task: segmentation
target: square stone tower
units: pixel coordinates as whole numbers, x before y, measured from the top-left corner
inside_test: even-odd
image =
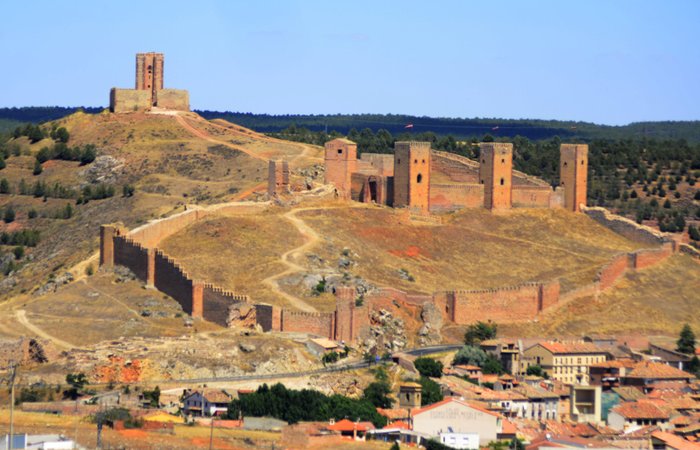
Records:
[[[333,184],[336,188],[341,198],[349,199],[351,196],[351,176],[357,169],[357,144],[347,139],[340,138],[329,141],[325,145],[325,184]]]
[[[136,77],[135,90],[147,90],[151,92],[151,105],[157,105],[157,91],[163,89],[164,59],[164,54],[151,52],[149,53],[138,53],[136,56]]]
[[[587,191],[588,151],[588,144],[561,144],[560,151],[560,184],[564,189],[564,207],[569,210],[577,212],[581,211],[581,205],[586,205]]]
[[[490,142],[486,143],[480,143],[480,181],[484,186],[484,207],[491,209],[509,209],[512,205],[512,163],[513,145],[510,143],[501,143]]]
[[[270,160],[268,167],[268,193],[271,197],[274,196],[288,193],[290,189],[289,186],[289,168],[288,161],[284,160]]]
[[[399,387],[399,407],[408,409],[417,408],[421,408],[421,401],[422,387],[420,384],[412,382],[404,382]]]
[[[394,207],[407,207],[413,210],[424,212],[429,212],[430,184],[431,160],[431,148],[429,142],[395,142],[394,167]]]

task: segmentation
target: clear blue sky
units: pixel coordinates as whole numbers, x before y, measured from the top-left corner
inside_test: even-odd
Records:
[[[110,87],[134,87],[134,54],[141,51],[165,52],[165,87],[189,89],[192,108],[266,113],[401,113],[432,116],[564,119],[616,124],[645,120],[700,120],[700,0],[431,1],[331,0],[309,1],[54,1],[10,0],[1,4],[0,47],[0,106],[62,105],[107,106]]]

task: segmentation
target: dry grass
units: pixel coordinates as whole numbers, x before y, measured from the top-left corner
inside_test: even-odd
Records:
[[[376,283],[409,291],[429,293],[437,290],[486,288],[510,285],[532,280],[546,280],[561,276],[564,288],[581,285],[591,281],[599,267],[616,252],[632,250],[640,246],[615,234],[583,216],[560,210],[514,210],[507,214],[496,215],[480,209],[472,209],[447,217],[444,226],[407,225],[402,223],[398,215],[387,209],[338,209],[301,212],[299,216],[326,238],[329,244],[318,250],[321,256],[331,260],[337,259],[344,247],[358,254],[358,264],[354,272]],[[414,282],[403,280],[399,275],[399,269],[405,269],[415,278]]]
[[[280,297],[261,281],[267,277],[283,271],[286,267],[279,260],[281,254],[302,244],[304,240],[293,224],[273,212],[265,212],[259,216],[219,217],[200,222],[166,239],[160,246],[167,254],[173,257],[195,278],[202,279],[242,294],[249,295],[256,302],[261,301],[284,305],[284,299]]]
[[[700,263],[685,255],[674,255],[663,263],[637,272],[628,272],[620,282],[597,298],[583,298],[570,303],[548,315],[543,316],[538,323],[505,326],[504,331],[510,335],[563,336],[583,335],[587,333],[620,334],[664,334],[677,335],[683,323],[688,323],[695,329],[700,328],[700,317],[697,313],[700,307]]]

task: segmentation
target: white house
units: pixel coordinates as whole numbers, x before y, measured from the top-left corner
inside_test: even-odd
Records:
[[[201,416],[214,416],[227,411],[228,405],[234,397],[222,390],[212,390],[203,392],[195,391],[186,396],[183,403],[183,411],[184,415]]]
[[[478,444],[482,446],[497,439],[497,435],[502,431],[502,419],[500,415],[454,398],[448,398],[440,402],[425,407],[413,412],[413,431],[434,437],[440,440],[443,434],[456,438],[460,435],[478,434]],[[468,436],[459,436],[460,440],[470,441]]]

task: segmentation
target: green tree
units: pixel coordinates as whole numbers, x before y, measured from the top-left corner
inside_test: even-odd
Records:
[[[0,194],[6,194],[10,193],[10,188],[8,180],[6,178],[2,178],[1,180],[0,178]]]
[[[421,393],[421,405],[423,406],[432,404],[443,400],[443,395],[439,384],[429,378],[425,377],[421,377],[418,382],[422,386]]]
[[[66,383],[70,386],[68,390],[64,391],[64,397],[74,400],[80,396],[82,391],[88,380],[85,374],[81,372],[82,373],[70,373],[66,375]]]
[[[462,364],[479,366],[480,367],[484,364],[488,357],[486,353],[481,349],[475,346],[465,345],[456,354],[453,360],[453,364]]]
[[[692,330],[689,324],[685,324],[682,329],[680,333],[679,338],[677,342],[677,351],[686,354],[695,355],[695,345],[696,344],[694,332]]]
[[[80,156],[80,165],[85,165],[93,162],[96,158],[96,150],[95,146],[91,144],[84,145],[84,147]]]
[[[4,210],[3,221],[6,223],[10,223],[14,221],[16,215],[14,209],[11,204]]]
[[[362,399],[368,401],[378,408],[391,408],[392,402],[388,395],[391,393],[390,385],[386,382],[376,381],[369,384],[365,389],[363,393]]]
[[[542,377],[546,376],[541,366],[537,365],[532,365],[527,367],[526,374],[528,375]]]
[[[438,378],[442,376],[443,363],[431,358],[422,357],[417,359],[413,362],[416,369],[417,369],[421,376],[430,377],[434,377]]]
[[[25,252],[24,247],[21,245],[17,245],[19,246],[14,247],[13,252],[15,259],[20,260],[24,256]]]
[[[468,326],[464,338],[465,345],[477,345],[482,341],[495,338],[497,334],[497,324],[490,322],[484,322],[480,321],[476,323]]]
[[[34,176],[41,174],[43,171],[43,167],[41,163],[39,160],[35,160],[35,164],[33,170],[33,175],[36,175]]]
[[[690,239],[694,240],[695,241],[700,241],[700,232],[697,227],[691,225],[691,226],[688,227],[688,232]]]
[[[54,135],[54,139],[58,140],[59,142],[66,143],[68,142],[70,135],[66,128],[64,127],[60,127],[55,131]]]

